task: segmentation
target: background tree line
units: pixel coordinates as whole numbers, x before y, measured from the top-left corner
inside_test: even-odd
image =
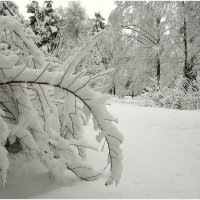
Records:
[[[110,14],[107,24],[100,13],[95,13],[95,18],[91,19],[89,18],[79,2],[70,2],[67,8],[52,9],[52,2],[50,1],[44,3],[42,14],[38,15],[39,11],[39,7],[38,3],[33,1],[28,7],[28,11],[34,14],[30,19],[32,28],[34,32],[42,37],[38,45],[48,49],[46,52],[58,57],[62,60],[68,60],[86,42],[94,35],[103,29],[108,28],[107,33],[98,41],[94,47],[80,62],[75,72],[86,69],[88,75],[93,76],[110,68],[114,69],[114,72],[99,77],[98,81],[91,82],[91,86],[97,90],[122,97],[126,95],[137,96],[145,93],[144,97],[148,100],[153,100],[150,104],[158,104],[162,106],[190,109],[197,109],[199,101],[199,33],[199,25],[200,21],[199,16],[200,9],[199,2],[190,2],[178,1],[172,2],[164,1],[156,2],[152,1],[148,2],[142,1],[115,1],[116,7]],[[42,28],[42,24],[48,28],[50,33]],[[175,105],[171,105],[171,101],[176,101]],[[42,32],[44,32],[48,37],[43,36]],[[186,102],[180,103],[185,98]],[[188,106],[180,104],[190,104]],[[34,30],[38,28],[39,32]]]

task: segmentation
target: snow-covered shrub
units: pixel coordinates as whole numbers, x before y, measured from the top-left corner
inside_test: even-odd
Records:
[[[149,87],[145,93],[141,95],[141,96],[144,101],[144,105],[147,106],[154,106],[170,108],[175,109],[190,110],[194,110],[199,109],[200,101],[200,81],[198,78],[197,80],[192,82],[186,81],[186,79],[182,77],[180,77],[173,86],[163,86],[161,87],[154,85],[154,87]],[[187,85],[187,91],[184,86],[186,83]]]
[[[0,20],[0,126],[1,130],[0,135],[0,179],[5,186],[7,173],[9,165],[8,152],[8,146],[16,143],[20,144],[21,152],[34,159],[38,159],[43,163],[53,176],[58,177],[63,175],[65,170],[70,170],[83,180],[92,180],[100,176],[102,172],[97,172],[90,167],[84,160],[85,156],[85,149],[97,149],[82,138],[82,128],[92,118],[94,130],[99,131],[97,138],[99,142],[104,138],[108,146],[108,164],[110,164],[111,173],[106,185],[119,181],[122,169],[122,155],[120,145],[124,138],[113,124],[117,120],[106,111],[107,96],[92,90],[88,85],[95,77],[90,78],[84,75],[84,71],[74,74],[74,71],[77,65],[83,57],[95,44],[97,39],[102,33],[102,32],[95,36],[84,46],[80,50],[74,57],[64,63],[55,58],[49,57],[45,57],[34,43],[32,38],[33,34],[28,31],[23,31],[22,25],[11,16],[1,16]]]

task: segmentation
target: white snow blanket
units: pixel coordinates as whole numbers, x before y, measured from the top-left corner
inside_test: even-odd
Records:
[[[133,103],[121,100],[119,101],[114,100],[108,107],[109,111],[119,119],[118,129],[123,133],[125,138],[122,146],[124,158],[123,159],[123,172],[121,180],[117,187],[114,185],[107,187],[104,185],[106,178],[106,171],[103,177],[95,181],[88,182],[82,181],[69,172],[67,180],[51,180],[48,175],[47,170],[37,161],[30,161],[24,160],[23,164],[14,160],[19,166],[17,171],[12,171],[12,165],[9,172],[7,183],[4,189],[0,189],[0,198],[200,198],[200,111],[184,111],[159,108],[151,108],[141,107]],[[89,151],[89,156],[88,160],[97,168],[103,168],[106,164],[106,146],[103,152]],[[90,137],[90,142],[95,143],[95,134],[92,130],[92,125],[85,130],[85,136]],[[103,144],[98,146],[100,151]]]

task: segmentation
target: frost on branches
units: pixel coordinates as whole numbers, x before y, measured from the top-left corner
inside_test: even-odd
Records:
[[[79,178],[87,181],[92,180],[100,176],[103,172],[97,172],[90,167],[84,160],[86,155],[85,151],[87,148],[95,150],[97,149],[86,142],[82,136],[82,127],[87,124],[88,120],[92,117],[94,130],[100,130],[96,141],[101,141],[104,137],[108,147],[108,164],[110,164],[111,173],[106,185],[112,184],[114,182],[118,183],[122,170],[122,155],[120,145],[124,138],[113,124],[117,120],[108,113],[105,107],[107,96],[100,93],[95,92],[88,86],[89,82],[99,76],[89,78],[84,75],[84,71],[74,74],[74,70],[84,54],[94,46],[98,37],[102,32],[95,36],[71,59],[63,63],[55,58],[49,57],[45,57],[33,42],[34,35],[28,31],[24,31],[20,23],[10,16],[0,16],[0,61],[0,127],[1,131],[0,136],[0,179],[3,186],[5,186],[7,173],[9,167],[8,150],[7,146],[17,143],[19,143],[22,152],[31,158],[40,160],[49,170],[51,175],[55,177],[59,177],[63,176],[65,170],[70,170]],[[101,72],[100,76],[104,75]]]

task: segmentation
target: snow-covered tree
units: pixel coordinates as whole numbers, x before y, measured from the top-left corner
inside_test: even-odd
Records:
[[[101,12],[95,12],[95,17],[93,29],[92,34],[95,35],[93,34],[97,33],[106,28],[106,25],[104,21],[105,20],[100,13]]]
[[[180,2],[172,2],[173,8],[171,11],[170,21],[167,25],[167,36],[168,38],[167,43],[167,47],[164,52],[165,60],[169,61],[172,67],[170,67],[171,70],[167,72],[168,76],[167,75],[168,83],[162,88],[156,88],[158,89],[157,93],[156,91],[151,89],[149,94],[145,94],[144,96],[148,97],[152,100],[152,104],[156,104],[160,106],[168,106],[173,108],[184,109],[198,109],[199,99],[199,47],[200,43],[199,36],[199,22],[200,6],[199,2]],[[169,79],[170,76],[174,78]],[[165,52],[169,52],[166,55]],[[167,104],[162,102],[167,102]]]
[[[97,19],[89,19],[86,14],[85,9],[81,6],[80,2],[70,2],[67,8],[59,8],[58,11],[62,17],[62,27],[59,34],[60,38],[59,44],[57,49],[54,54],[57,55],[63,60],[67,59],[71,56],[75,54],[82,44],[90,40],[90,39],[94,34],[94,27],[96,23]],[[109,58],[105,55],[103,47],[106,45],[105,37],[106,39],[109,35],[106,33],[103,37],[99,38],[93,48],[87,53],[85,57],[81,59],[75,71],[76,74],[82,70],[86,70],[86,74],[90,77],[96,76],[97,74],[102,73],[108,68],[109,62]],[[96,89],[106,92],[108,87],[110,83],[108,74],[103,74],[105,75],[99,77],[93,81],[89,85]],[[97,33],[105,28],[102,24],[101,28],[96,31],[95,34],[99,34]],[[99,18],[98,13],[97,16]]]
[[[104,32],[101,32],[95,36],[78,51],[78,53],[63,63],[56,58],[50,57],[45,57],[43,53],[34,43],[35,35],[25,28],[24,32],[22,25],[12,17],[8,16],[1,16],[0,19],[0,73],[0,125],[1,129],[0,138],[0,174],[2,185],[5,186],[9,163],[8,153],[10,145],[19,144],[20,146],[19,151],[31,158],[38,159],[49,169],[51,175],[55,177],[63,177],[65,170],[70,170],[81,179],[86,180],[93,180],[101,175],[102,171],[98,172],[92,169],[84,160],[85,156],[85,149],[97,150],[83,138],[82,132],[83,128],[91,118],[93,122],[94,130],[99,131],[96,137],[99,142],[104,139],[108,147],[108,164],[110,165],[111,173],[106,185],[112,184],[114,182],[118,183],[121,176],[122,166],[122,155],[120,145],[123,141],[123,137],[114,125],[117,120],[107,112],[106,106],[107,96],[101,93],[95,92],[88,86],[90,82],[99,77],[99,74],[90,78],[86,76],[84,71],[75,74],[74,71],[80,61],[89,50],[95,45],[97,40]]]
[[[76,1],[72,1],[71,3],[70,1],[67,7],[61,7],[56,10],[59,15],[60,15],[61,21],[60,27],[59,34],[56,40],[56,42],[58,45],[53,54],[58,57],[62,60],[65,60],[76,53],[81,46],[87,42],[91,38],[90,29],[92,29],[92,25],[86,14],[86,10],[82,7],[80,2]]]
[[[144,88],[150,83],[152,77],[157,77],[157,84],[165,83],[165,73],[166,69],[170,66],[168,58],[170,53],[166,51],[169,37],[166,33],[168,29],[168,25],[171,19],[171,9],[173,4],[169,2],[136,2],[126,1],[122,2],[120,1],[116,3],[117,7],[110,13],[109,21],[111,25],[118,26],[121,30],[121,37],[123,41],[123,48],[121,52],[124,61],[123,63],[124,67],[128,72],[129,76],[127,78],[127,86],[129,83],[129,90],[132,90],[136,93],[141,93]],[[122,57],[120,60],[122,61]],[[132,78],[130,77],[132,74]]]
[[[48,52],[50,52],[56,47],[55,40],[59,31],[59,28],[60,20],[59,16],[52,7],[53,1],[45,1],[43,6],[42,9],[39,5],[38,1],[32,1],[31,3],[27,5],[27,13],[31,13],[33,15],[29,17],[30,21],[30,26],[35,34],[39,36],[41,39],[37,42],[37,46],[40,47],[46,48]]]
[[[177,50],[174,54],[175,56],[181,58],[180,62],[182,74],[186,79],[185,80],[191,83],[196,80],[198,74],[199,62],[199,46],[200,42],[199,37],[199,25],[200,21],[199,18],[200,10],[200,6],[199,2],[187,2],[181,1],[183,2],[178,2],[174,3],[176,6],[174,12],[174,22],[171,23],[170,26],[172,34],[171,35],[173,43],[173,48]],[[185,87],[187,90],[187,84],[186,82]]]

